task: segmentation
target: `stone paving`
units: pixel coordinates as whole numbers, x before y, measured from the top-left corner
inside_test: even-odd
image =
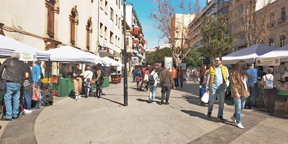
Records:
[[[287,119],[274,117],[262,112],[251,110],[243,110],[242,119],[245,129],[241,129],[237,128],[230,119],[234,111],[234,105],[226,105],[224,109],[224,118],[228,120],[224,123],[219,122],[216,118],[218,110],[217,104],[215,104],[211,119],[206,119],[207,107],[198,106],[200,102],[198,98],[199,89],[197,84],[189,82],[184,84],[184,88],[180,88],[171,92],[170,105],[149,104],[147,101],[149,92],[140,92],[135,90],[136,83],[129,83],[129,101],[127,107],[122,106],[123,100],[123,84],[111,84],[109,88],[105,88],[104,93],[108,94],[99,98],[90,97],[89,99],[83,98],[77,101],[72,98],[58,98],[54,105],[46,108],[34,114],[9,123],[5,130],[0,143],[6,142],[21,143],[21,138],[35,135],[35,141],[25,141],[25,143],[54,144],[112,143],[123,144],[135,143],[139,144],[146,143],[175,143],[179,144],[186,143],[266,143],[277,143],[282,144],[288,142],[288,126]],[[157,102],[160,102],[160,88],[158,87],[156,91]],[[29,129],[26,133],[25,131],[20,132],[15,127],[21,125],[20,129]],[[30,128],[25,128],[30,125]]]

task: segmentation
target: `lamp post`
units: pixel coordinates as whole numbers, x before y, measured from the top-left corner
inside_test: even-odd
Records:
[[[128,106],[128,97],[127,82],[127,56],[126,41],[126,0],[123,0],[123,4],[124,18],[124,106]]]

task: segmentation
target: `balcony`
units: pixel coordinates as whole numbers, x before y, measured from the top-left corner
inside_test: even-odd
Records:
[[[288,17],[286,16],[282,16],[284,17],[280,16],[282,17],[278,19],[278,25],[280,25],[288,21]]]
[[[276,25],[276,21],[272,21],[268,23],[267,24],[267,28],[271,28],[275,26]]]

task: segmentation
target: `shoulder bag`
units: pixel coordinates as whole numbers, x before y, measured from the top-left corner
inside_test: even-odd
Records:
[[[0,91],[5,91],[6,89],[6,82],[8,73],[7,69],[8,71],[8,67],[10,66],[11,59],[10,58],[8,65],[9,66],[6,66],[7,67],[3,70],[2,74],[0,81]],[[4,75],[5,71],[6,73],[5,79],[2,79],[2,76],[4,76]]]

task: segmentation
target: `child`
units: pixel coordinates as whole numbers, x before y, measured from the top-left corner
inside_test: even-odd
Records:
[[[90,78],[87,78],[85,84],[84,83],[85,88],[85,92],[86,98],[88,98],[90,94],[91,86]]]

